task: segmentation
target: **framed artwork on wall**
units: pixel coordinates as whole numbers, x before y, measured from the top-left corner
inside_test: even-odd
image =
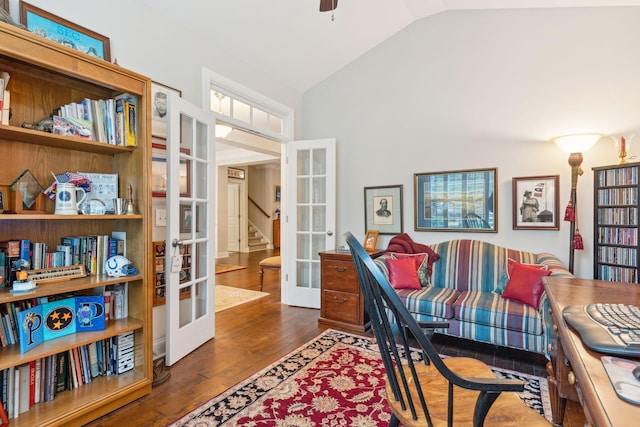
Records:
[[[478,169],[440,172],[418,173],[414,174],[415,220],[415,231],[455,231],[478,232],[497,232],[498,217],[497,212],[497,167],[487,169]]]
[[[403,232],[403,214],[402,185],[388,185],[390,186],[370,187],[364,187],[365,217],[365,230],[375,230],[382,234],[399,234]]]
[[[181,91],[161,84],[156,82],[152,82],[152,106],[151,110],[152,124],[152,136],[159,138],[167,138],[167,112],[169,93],[173,93],[181,97]]]
[[[180,205],[180,227],[179,229],[180,233],[187,233],[191,231],[192,223],[193,219],[192,214],[192,209],[190,205]]]
[[[167,179],[167,168],[166,145],[152,143],[152,197],[166,197]],[[179,177],[180,183],[180,197],[190,197],[190,165],[187,160],[181,159],[180,164],[180,173]],[[180,149],[181,153],[189,154],[191,150],[185,149]]]
[[[536,229],[549,230],[559,230],[559,175],[553,175],[551,176],[515,177],[512,180],[513,198],[513,230],[524,229],[532,230]]]
[[[71,48],[107,61],[111,62],[110,46],[110,42],[109,38],[50,13],[25,2],[20,1],[20,15],[21,23],[31,32]]]

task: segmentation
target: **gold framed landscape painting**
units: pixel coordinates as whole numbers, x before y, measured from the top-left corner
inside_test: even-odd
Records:
[[[486,169],[477,169],[453,171],[419,173],[414,174],[415,205],[415,231],[455,231],[478,232],[497,232],[498,216],[497,207],[497,167]]]

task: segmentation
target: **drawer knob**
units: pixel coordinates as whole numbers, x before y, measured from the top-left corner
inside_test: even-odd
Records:
[[[576,381],[575,375],[573,371],[570,371],[568,374],[568,383],[572,385],[574,385]]]
[[[344,267],[334,266],[334,270],[341,273],[344,272],[346,272],[348,269],[348,267]]]
[[[346,297],[341,300],[337,297],[335,296],[333,296],[333,300],[341,304],[343,304],[348,301],[348,297],[347,299]]]

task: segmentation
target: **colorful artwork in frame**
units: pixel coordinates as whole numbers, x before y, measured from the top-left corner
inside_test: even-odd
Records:
[[[25,2],[20,1],[20,15],[21,23],[31,32],[76,50],[110,62],[111,61],[110,44],[109,38],[50,13]]]
[[[497,168],[421,173],[414,174],[415,206],[415,231],[455,231],[478,232],[497,232],[498,217],[497,208]]]

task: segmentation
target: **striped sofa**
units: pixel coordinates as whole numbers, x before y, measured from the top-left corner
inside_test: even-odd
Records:
[[[500,296],[508,281],[507,264],[509,259],[528,264],[541,264],[547,266],[553,276],[571,277],[572,275],[553,254],[545,253],[538,254],[506,248],[478,240],[464,240],[460,239],[429,245],[441,258],[434,263],[430,283],[418,290],[402,289],[396,291],[417,321],[447,321],[451,326],[447,329],[439,329],[435,332],[503,346],[517,348],[549,356],[548,345],[551,332],[551,322],[546,294],[542,294],[538,310],[531,306]],[[387,261],[393,254],[385,253],[374,260],[388,277]]]

